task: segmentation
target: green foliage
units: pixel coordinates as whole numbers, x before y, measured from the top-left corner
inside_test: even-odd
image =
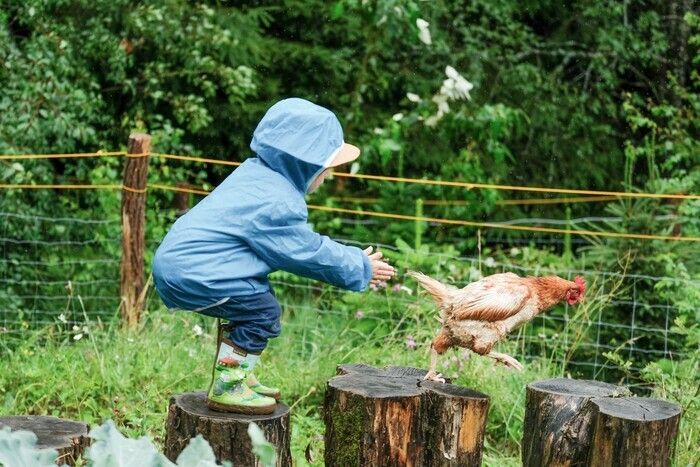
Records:
[[[690,79],[693,48],[697,42],[688,30],[696,17],[688,11],[687,24],[679,20],[684,13],[667,2],[655,1],[633,7],[604,0],[574,2],[569,9],[545,1],[424,2],[401,0],[321,2],[317,0],[270,2],[161,1],[142,5],[127,1],[37,0],[22,2],[3,1],[0,18],[0,55],[6,65],[0,71],[4,91],[0,104],[0,152],[19,151],[65,152],[123,145],[130,129],[145,129],[157,136],[158,151],[190,151],[239,159],[246,157],[250,132],[266,107],[281,97],[295,95],[311,98],[336,110],[347,127],[348,140],[359,141],[366,150],[360,166],[368,172],[386,171],[408,175],[441,172],[440,167],[471,180],[618,188],[625,162],[620,149],[625,127],[622,94],[650,97],[657,103],[674,92],[665,72],[669,71],[684,85]],[[436,100],[448,65],[474,84],[470,100]],[[452,159],[467,149],[489,175],[473,172]],[[422,40],[418,20],[427,21],[431,41]],[[420,99],[417,103],[407,98],[409,92]],[[391,120],[399,112],[404,119]]]

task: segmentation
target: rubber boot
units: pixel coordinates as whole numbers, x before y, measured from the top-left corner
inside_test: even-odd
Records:
[[[211,409],[216,411],[249,414],[269,414],[275,411],[276,402],[274,398],[259,394],[251,389],[246,382],[250,375],[250,368],[245,355],[240,355],[235,352],[231,342],[222,338],[217,348],[217,355],[212,374],[212,380],[207,395],[207,406]]]
[[[262,395],[274,398],[275,400],[279,401],[281,397],[281,391],[277,388],[264,385],[260,382],[251,370],[246,380],[247,385],[255,392]],[[217,340],[217,347],[223,339],[223,335],[228,335],[233,327],[230,323],[223,323],[220,319],[219,321]],[[234,346],[236,351],[242,355],[246,355],[245,351]]]
[[[247,373],[245,369],[246,363],[233,360],[220,359],[216,364],[212,380],[207,396],[207,406],[211,409],[216,411],[249,414],[269,414],[275,411],[276,401],[273,397],[264,396],[253,391],[246,383]]]

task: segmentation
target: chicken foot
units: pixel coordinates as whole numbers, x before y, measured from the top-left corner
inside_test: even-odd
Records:
[[[445,383],[446,381],[444,377],[439,373],[436,372],[438,352],[433,348],[431,348],[431,357],[429,370],[427,374],[425,375],[424,380],[427,380],[436,382]]]
[[[484,355],[484,356],[492,358],[510,368],[517,369],[515,370],[522,371],[524,366],[514,358],[506,354],[501,353],[492,351]]]

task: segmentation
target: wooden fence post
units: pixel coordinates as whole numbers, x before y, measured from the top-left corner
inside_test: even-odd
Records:
[[[141,314],[146,290],[144,276],[145,220],[147,178],[149,164],[148,157],[151,141],[150,135],[135,133],[129,136],[127,156],[124,170],[122,200],[122,255],[120,289],[121,293],[121,314],[123,323],[129,327],[134,327],[138,324]]]

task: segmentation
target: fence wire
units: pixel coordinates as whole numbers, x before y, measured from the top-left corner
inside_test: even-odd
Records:
[[[669,277],[627,274],[614,271],[580,270],[519,265],[516,258],[506,264],[493,259],[425,252],[420,259],[391,245],[380,245],[397,262],[410,269],[435,268],[437,278],[458,286],[492,273],[512,271],[522,275],[556,274],[570,279],[577,274],[583,275],[594,285],[596,306],[584,308],[561,306],[542,315],[508,337],[517,347],[520,358],[541,357],[563,365],[570,369],[598,377],[607,370],[618,371],[619,365],[605,354],[614,353],[632,362],[629,372],[639,372],[646,362],[663,358],[676,360],[688,357],[683,348],[683,334],[674,327],[674,321],[681,313],[679,307],[664,301],[651,292],[660,283],[683,287],[700,288],[700,281]],[[17,336],[45,326],[58,326],[78,336],[85,332],[86,321],[119,319],[119,292],[120,224],[118,218],[101,219],[0,212],[0,336]],[[426,330],[426,339],[437,326],[431,314],[435,308],[425,294],[419,294],[416,283],[406,277],[360,296],[307,279],[276,273],[271,281],[286,311],[285,325],[291,328],[305,325],[292,316],[302,311],[352,324],[363,322],[395,331],[399,321],[413,320],[413,313],[426,319],[416,322]],[[454,283],[453,270],[467,270],[469,275]],[[340,239],[345,244],[364,246],[352,240]],[[151,239],[148,244],[154,249],[156,241]],[[150,304],[159,306],[156,298]],[[689,312],[699,313],[697,307]]]
[[[17,336],[46,325],[58,325],[70,331],[75,326],[81,329],[86,319],[110,320],[118,316],[119,296],[119,255],[120,241],[119,218],[99,219],[30,214],[0,211],[0,336]]]

